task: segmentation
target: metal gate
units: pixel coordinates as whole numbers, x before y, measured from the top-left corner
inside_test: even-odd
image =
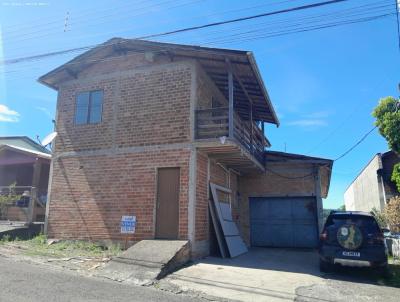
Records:
[[[317,206],[315,197],[280,197],[268,198],[250,198],[250,217],[251,231],[250,233],[252,246],[287,247],[297,247],[312,248],[317,247],[318,243]]]

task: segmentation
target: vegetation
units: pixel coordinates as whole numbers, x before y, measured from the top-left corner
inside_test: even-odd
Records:
[[[21,198],[21,195],[16,194],[15,189],[16,184],[15,183],[11,185],[10,185],[6,191],[5,189],[5,193],[0,193],[0,217],[5,217],[7,214],[7,209],[8,205],[13,204]]]
[[[343,205],[339,207],[338,210],[339,211],[346,211],[345,205]]]
[[[371,211],[371,213],[375,218],[377,221],[380,228],[386,228],[388,226],[387,219],[385,213],[380,211],[374,207]]]
[[[4,236],[1,242],[4,244],[8,244],[12,245],[17,244],[19,248],[23,250],[26,255],[35,256],[40,256],[56,258],[75,257],[108,257],[118,255],[121,251],[121,247],[118,245],[113,245],[105,247],[95,243],[86,241],[60,241],[49,244],[45,235],[38,235],[32,239],[23,241],[18,240],[10,241],[9,237]]]
[[[400,101],[393,97],[387,97],[380,100],[378,106],[374,110],[372,114],[376,118],[375,124],[378,128],[380,133],[387,141],[390,149],[400,155]],[[396,164],[391,179],[396,185],[400,192],[400,164]]]
[[[384,210],[384,215],[386,220],[389,225],[392,232],[400,232],[400,196],[398,196],[391,199],[390,200],[386,206]]]

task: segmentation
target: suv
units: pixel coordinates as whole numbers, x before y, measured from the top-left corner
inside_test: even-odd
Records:
[[[374,217],[370,213],[358,212],[340,211],[342,212],[331,212],[327,219],[320,237],[319,251],[320,261],[320,271],[325,272],[330,270],[334,264],[340,264],[344,266],[371,267],[381,268],[382,272],[386,270],[387,264],[387,250],[384,238],[383,233]]]

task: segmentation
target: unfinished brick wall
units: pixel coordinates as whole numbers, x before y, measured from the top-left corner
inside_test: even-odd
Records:
[[[129,237],[133,241],[154,238],[155,227],[156,177],[156,168],[167,167],[180,167],[179,226],[179,239],[188,239],[188,211],[190,136],[190,106],[193,64],[185,62],[172,62],[157,58],[150,63],[141,55],[128,57],[123,62],[118,59],[114,63],[106,62],[91,66],[78,75],[78,79],[63,83],[59,89],[57,123],[57,137],[54,150],[53,173],[50,197],[48,223],[48,237],[61,238],[102,240],[122,240],[120,233],[120,220],[122,215],[137,215],[136,235]],[[75,99],[78,93],[93,90],[104,90],[102,122],[97,124],[74,125]]]
[[[160,167],[180,167],[180,188],[179,239],[187,239],[187,213],[189,161],[190,150],[181,149],[123,154],[112,154],[105,156],[78,156],[59,158],[54,161],[52,189],[48,225],[48,237],[99,240],[122,240],[126,237],[120,236],[120,220],[122,215],[137,215],[137,226],[135,235],[129,238],[134,241],[154,238],[155,223],[156,169]]]
[[[56,141],[55,152],[79,151],[104,149],[114,147],[141,146],[145,145],[175,143],[188,142],[190,134],[189,124],[190,109],[191,67],[186,65],[178,63],[174,65],[161,65],[158,69],[152,68],[125,74],[111,74],[109,78],[77,80],[60,88],[59,94],[57,122],[57,130],[59,134]],[[104,95],[103,106],[102,122],[97,124],[74,125],[76,95],[82,91],[103,90]]]
[[[195,230],[195,240],[197,241],[208,240],[209,225],[208,216],[208,192],[209,188],[208,183],[208,157],[200,153],[197,153],[197,166],[196,189],[196,207]]]
[[[214,161],[211,161],[210,164],[210,182],[221,186],[228,187],[229,187],[228,178],[228,174],[226,170]]]

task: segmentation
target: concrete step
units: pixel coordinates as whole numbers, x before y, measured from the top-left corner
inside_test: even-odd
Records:
[[[188,241],[174,240],[142,240],[124,252],[119,256],[112,259],[102,270],[98,275],[115,280],[124,281],[128,281],[142,285],[150,284],[183,266],[190,258],[190,249]]]

